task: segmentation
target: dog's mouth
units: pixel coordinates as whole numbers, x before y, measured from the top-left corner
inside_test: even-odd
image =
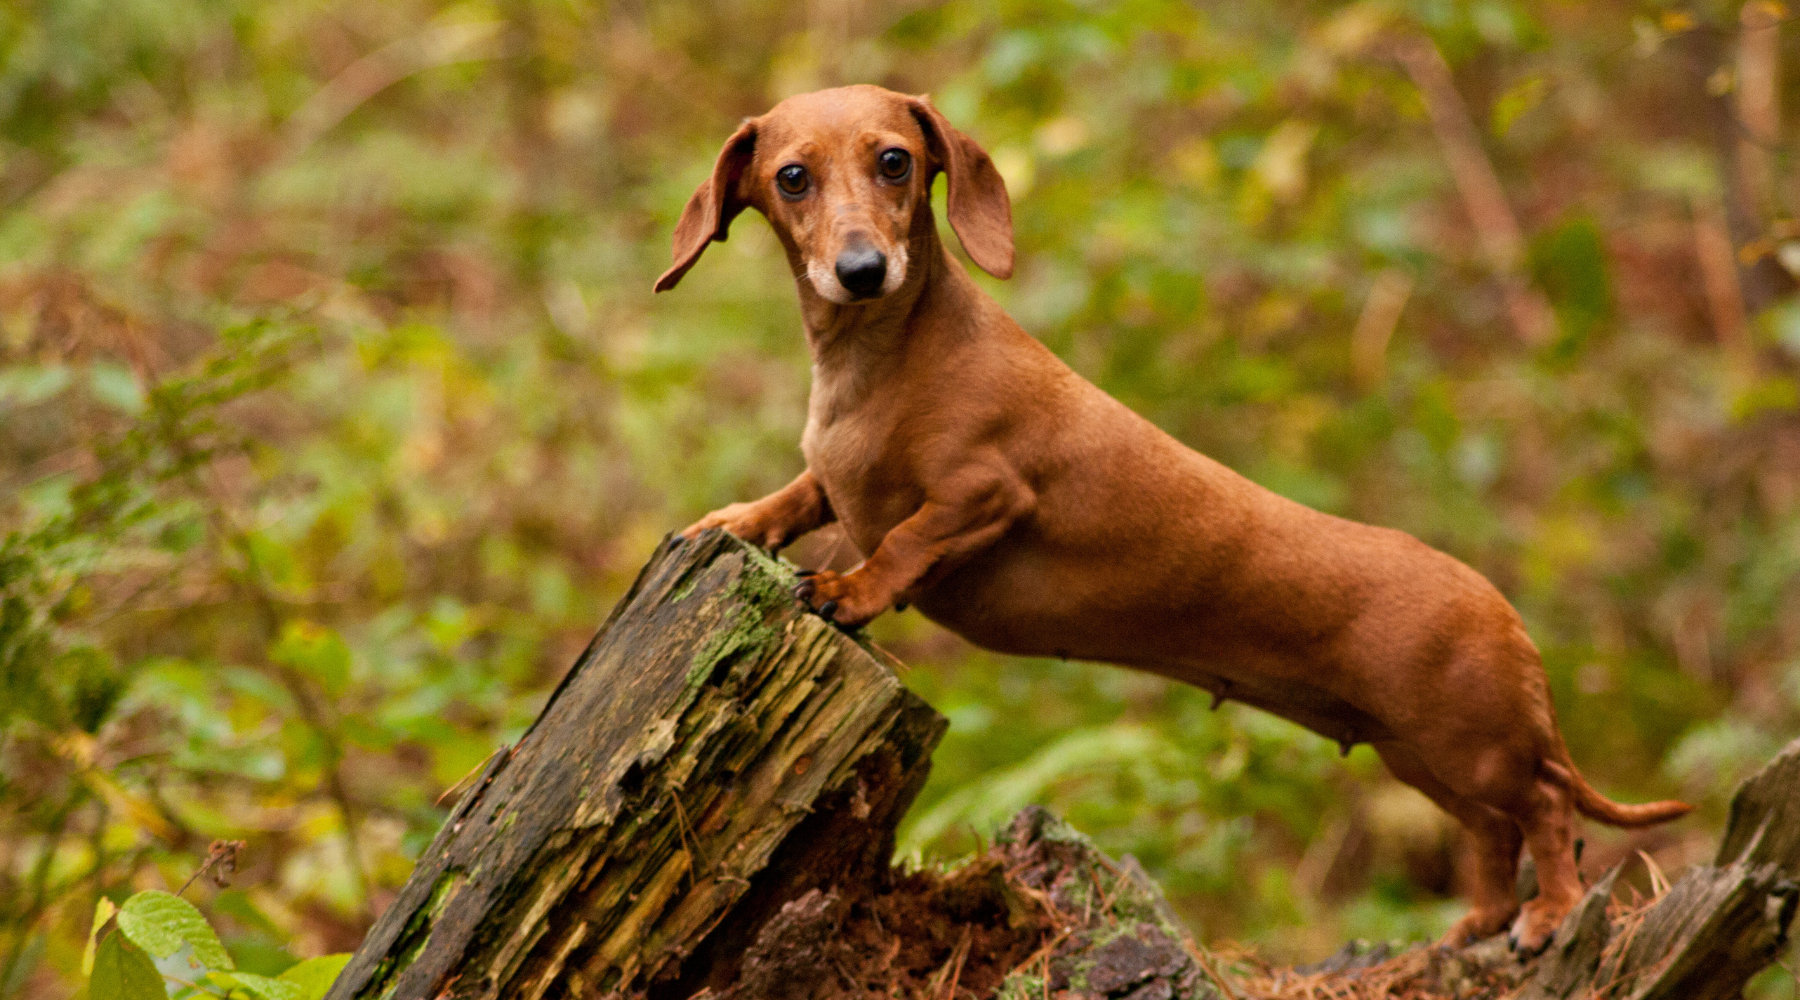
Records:
[[[846,245],[845,249],[830,263],[814,261],[808,263],[807,277],[819,295],[829,301],[842,305],[871,301],[892,293],[904,283],[908,256],[903,245],[889,253],[885,253],[868,241],[855,241]]]

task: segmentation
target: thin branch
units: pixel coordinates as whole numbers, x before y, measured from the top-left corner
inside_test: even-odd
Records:
[[[1747,334],[1746,310],[1736,257],[1723,204],[1715,196],[1697,196],[1692,199],[1695,251],[1714,334],[1721,347],[1734,354],[1748,354],[1751,349]]]
[[[1450,68],[1435,43],[1426,36],[1414,35],[1395,39],[1390,48],[1421,94],[1432,126],[1477,235],[1481,249],[1504,297],[1507,311],[1518,339],[1531,347],[1547,343],[1555,334],[1555,317],[1544,295],[1525,279],[1526,244],[1521,229],[1464,101],[1456,90]]]
[[[1373,388],[1381,382],[1385,372],[1385,356],[1401,315],[1412,293],[1414,281],[1406,272],[1396,268],[1388,268],[1376,275],[1351,337],[1352,371],[1355,382],[1364,389]]]
[[[503,55],[500,21],[435,26],[388,44],[350,65],[312,95],[284,124],[280,160],[292,160],[375,95],[408,77],[428,69],[460,62],[492,59]]]
[[[1780,37],[1778,15],[1762,2],[1749,2],[1740,9],[1741,30],[1738,42],[1735,120],[1739,133],[1737,160],[1740,184],[1749,209],[1766,216],[1776,206],[1775,167],[1769,150],[1780,143]]]

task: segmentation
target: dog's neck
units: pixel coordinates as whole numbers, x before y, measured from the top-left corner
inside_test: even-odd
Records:
[[[966,312],[981,292],[961,266],[951,258],[939,236],[934,216],[926,205],[914,217],[907,245],[907,275],[900,288],[880,298],[845,304],[834,303],[819,294],[800,265],[794,268],[803,322],[813,363],[815,397],[830,398],[829,411],[851,406],[898,367],[923,334],[962,325],[931,322],[932,318]]]

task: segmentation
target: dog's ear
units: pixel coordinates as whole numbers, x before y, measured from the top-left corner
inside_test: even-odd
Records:
[[[921,127],[937,167],[947,175],[947,217],[969,257],[986,272],[1000,279],[1009,278],[1015,265],[1010,203],[1004,182],[987,153],[977,143],[950,125],[925,96],[910,99],[911,110]]]
[[[747,119],[724,144],[710,177],[700,184],[688,201],[675,229],[673,243],[673,265],[655,282],[654,291],[659,292],[672,288],[696,262],[710,241],[726,241],[730,223],[746,206],[739,192],[740,182],[753,157],[756,132],[755,119]]]

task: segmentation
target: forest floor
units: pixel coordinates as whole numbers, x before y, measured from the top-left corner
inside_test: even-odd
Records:
[[[1398,952],[1356,941],[1322,963],[1294,968],[1271,967],[1246,949],[1208,951],[1197,946],[1134,859],[1114,862],[1050,813],[1035,807],[1023,811],[986,851],[951,869],[892,870],[885,882],[856,891],[813,892],[788,904],[763,930],[722,1000],[858,1000],[862,998],[1047,1000],[1361,1000],[1378,997],[1405,1000],[1487,1000],[1514,993],[1531,973],[1534,963],[1517,961],[1502,936],[1459,950],[1419,945]],[[1624,931],[1643,906],[1621,907],[1613,916],[1616,931]]]

